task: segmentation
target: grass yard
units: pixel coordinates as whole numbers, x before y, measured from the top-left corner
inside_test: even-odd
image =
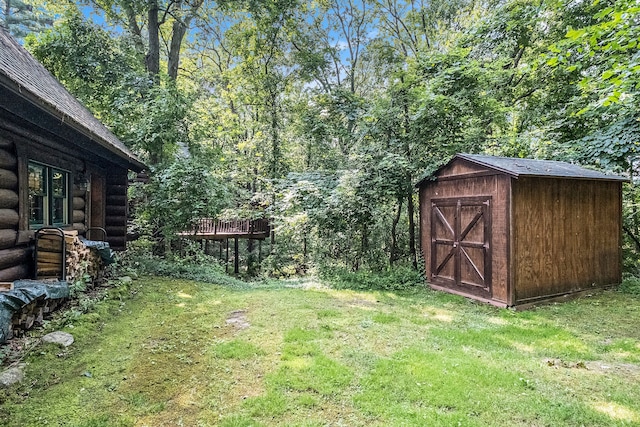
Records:
[[[26,379],[20,386],[1,392],[0,425],[11,426],[314,426],[607,426],[640,425],[640,298],[612,291],[564,304],[545,306],[528,312],[513,312],[473,303],[456,296],[424,290],[411,294],[360,292],[329,289],[312,282],[281,282],[254,288],[240,289],[166,278],[143,278],[134,283],[135,296],[122,300],[103,301],[87,314],[69,317],[64,330],[75,335],[76,343],[67,349],[41,344],[26,357]]]

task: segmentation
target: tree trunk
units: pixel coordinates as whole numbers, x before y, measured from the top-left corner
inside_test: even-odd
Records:
[[[367,224],[362,225],[361,244],[360,253],[357,257],[357,262],[356,266],[355,271],[358,271],[360,263],[360,260],[368,261],[366,255],[368,251],[368,228]]]
[[[187,29],[188,21],[184,22],[176,20],[173,25],[172,35],[168,59],[168,74],[171,79],[175,81],[177,78],[179,65],[181,44]]]
[[[270,170],[270,178],[275,179],[281,176],[281,169],[279,165],[281,156],[278,125],[277,106],[277,95],[273,94],[271,97],[271,109],[270,113],[271,117],[271,164],[269,168]]]
[[[414,210],[413,194],[410,190],[407,196],[407,212],[409,223],[409,249],[413,267],[417,269],[417,257],[415,241],[415,233]]]
[[[179,65],[181,45],[187,30],[188,30],[190,23],[197,11],[202,5],[204,0],[196,0],[193,4],[183,20],[176,16],[172,29],[172,34],[168,57],[168,75],[173,80],[177,79]]]
[[[252,239],[248,239],[247,250],[248,254],[247,259],[247,273],[249,276],[253,276],[255,274],[256,270],[256,259],[254,251],[255,249],[254,240]]]
[[[394,218],[392,223],[391,234],[391,241],[392,239],[391,245],[389,262],[391,266],[398,258],[398,253],[397,230],[397,226],[400,220],[403,202],[402,197],[398,197],[398,207],[396,212],[396,216]]]
[[[145,50],[140,27],[138,24],[136,14],[130,1],[123,1],[123,7],[127,16],[129,30],[132,34],[135,46],[137,51],[142,55],[144,54]]]
[[[417,270],[417,257],[415,239],[414,205],[413,198],[413,189],[412,184],[413,178],[410,171],[406,173],[407,196],[407,210],[409,230],[409,249],[413,267]],[[403,134],[405,145],[405,154],[408,162],[411,164],[412,158],[412,151],[409,137],[410,119],[408,101],[408,92],[403,88],[402,93],[403,115]],[[404,76],[401,76],[401,82],[404,86],[405,81]]]
[[[149,0],[148,5],[149,5],[148,16],[148,35],[149,43],[148,52],[146,58],[146,63],[147,71],[149,72],[156,82],[159,82],[159,76],[160,66],[159,68],[160,54],[159,27],[158,17],[159,13],[158,0]]]

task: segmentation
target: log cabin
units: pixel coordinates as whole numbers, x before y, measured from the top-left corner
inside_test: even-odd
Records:
[[[124,250],[126,241],[128,171],[143,171],[144,166],[131,151],[56,80],[47,70],[4,30],[0,27],[0,282],[32,277],[32,256],[34,231],[45,226],[53,226],[85,233],[89,228],[102,227],[107,231],[106,239],[113,250]]]
[[[621,283],[622,183],[628,179],[562,162],[463,154],[458,154],[448,163],[419,183],[421,242],[428,282],[433,289],[442,290],[499,306],[525,308],[543,301],[560,299]]]

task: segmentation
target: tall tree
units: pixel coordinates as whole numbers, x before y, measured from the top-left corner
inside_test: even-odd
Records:
[[[181,51],[185,36],[193,21],[198,18],[198,12],[204,4],[204,0],[169,0],[165,1],[153,0],[91,0],[91,4],[103,13],[113,24],[124,27],[134,40],[136,46],[143,58],[147,71],[159,82],[158,76],[161,70],[160,64],[161,56],[166,59],[166,73],[172,80],[176,80],[178,75]]]
[[[16,38],[21,39],[31,33],[42,31],[53,24],[53,14],[43,5],[41,1],[26,0],[0,0],[0,26],[12,34]]]

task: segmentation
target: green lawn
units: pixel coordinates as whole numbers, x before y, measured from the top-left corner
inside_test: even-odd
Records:
[[[425,290],[409,295],[331,290],[312,282],[283,282],[262,287],[238,289],[165,278],[144,278],[135,282],[133,298],[103,302],[90,313],[70,318],[65,330],[75,335],[76,343],[68,349],[42,344],[25,359],[27,377],[21,386],[0,393],[0,425],[7,426],[325,426],[597,426],[640,425],[640,299],[613,291],[567,303],[542,307],[528,312],[514,312],[477,304],[455,296]]]

